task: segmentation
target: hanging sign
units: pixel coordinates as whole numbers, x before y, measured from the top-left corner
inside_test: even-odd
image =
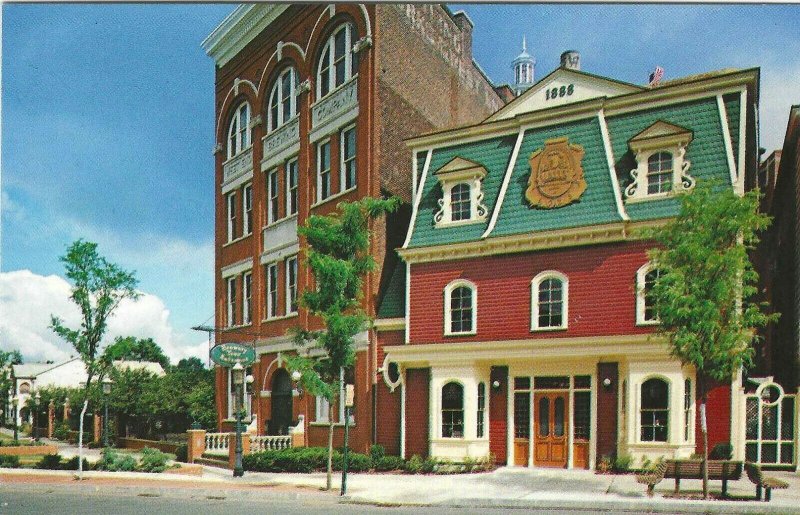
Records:
[[[254,348],[249,346],[237,343],[225,343],[214,346],[211,350],[210,355],[211,360],[218,365],[224,367],[233,367],[237,362],[244,366],[248,366],[255,362],[256,356]]]

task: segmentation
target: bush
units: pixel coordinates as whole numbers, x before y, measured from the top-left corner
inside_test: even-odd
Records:
[[[376,471],[386,471],[403,470],[405,467],[405,460],[404,460],[398,456],[384,456],[378,461],[373,463],[373,467],[374,467]]]
[[[385,456],[385,450],[383,446],[378,444],[372,444],[369,451],[370,456],[373,466],[376,466]]]
[[[424,460],[422,464],[420,472],[426,474],[432,473],[436,471],[439,463],[435,458],[431,458],[429,457]]]
[[[78,456],[75,456],[65,462],[62,466],[64,470],[78,470],[79,458]],[[90,470],[90,465],[84,457],[83,461],[83,465],[82,469],[85,471]]]
[[[119,453],[108,447],[101,452],[101,457],[96,466],[97,470],[113,471],[134,471],[136,468],[136,461],[131,455]],[[77,469],[77,460],[75,466]]]
[[[275,451],[263,451],[243,456],[243,468],[250,471],[263,472],[309,472],[321,470],[325,470],[327,466],[327,449],[322,447],[299,447]],[[334,466],[341,461],[341,456],[334,450],[333,459]]]
[[[709,459],[718,460],[731,460],[733,453],[733,446],[729,443],[717,443],[714,447],[709,454]]]
[[[144,472],[157,473],[163,472],[167,468],[166,464],[169,458],[167,454],[159,450],[146,447],[141,450],[141,459],[137,470]]]
[[[406,462],[405,467],[406,472],[413,474],[417,474],[421,472],[423,464],[422,458],[418,455],[414,455]]]
[[[56,470],[60,470],[62,465],[61,462],[61,456],[57,454],[50,454],[42,457],[36,465],[36,468],[41,469]]]
[[[370,470],[372,466],[372,461],[370,457],[364,454],[358,453],[348,452],[347,460],[348,466],[348,471],[353,472],[362,472]],[[344,456],[337,451],[334,451],[333,460],[333,469],[337,471],[341,471],[344,460]]]
[[[53,432],[53,438],[64,441],[68,440],[69,436],[69,426],[66,422],[62,421],[56,424]]]
[[[187,463],[188,461],[188,445],[184,443],[177,445],[175,452],[176,457],[176,461]]]
[[[0,468],[19,468],[20,464],[19,456],[14,456],[10,455],[8,456],[4,455],[0,455]]]
[[[633,462],[633,457],[630,455],[622,454],[617,456],[614,460],[613,467],[614,472],[628,472],[630,469]]]

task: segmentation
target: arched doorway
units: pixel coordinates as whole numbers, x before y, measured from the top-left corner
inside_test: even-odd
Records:
[[[272,379],[271,396],[271,418],[268,422],[267,427],[267,433],[270,435],[288,435],[289,427],[292,423],[293,406],[292,389],[291,380],[289,374],[286,369],[276,369]]]

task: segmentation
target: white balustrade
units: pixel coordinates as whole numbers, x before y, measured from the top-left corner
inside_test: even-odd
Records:
[[[229,433],[206,433],[205,438],[205,453],[212,454],[227,454],[229,449],[229,440],[230,436]]]
[[[292,447],[292,438],[290,435],[280,436],[262,436],[250,435],[250,452],[269,451],[286,449]]]

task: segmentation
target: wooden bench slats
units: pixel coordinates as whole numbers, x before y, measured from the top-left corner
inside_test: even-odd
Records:
[[[786,489],[790,485],[786,482],[777,478],[768,476],[764,476],[763,472],[760,466],[754,463],[747,462],[745,466],[748,478],[753,483],[756,485],[756,498],[761,501],[762,493],[762,488],[765,489],[764,501],[768,503],[771,499],[771,491],[773,488],[778,489]]]

